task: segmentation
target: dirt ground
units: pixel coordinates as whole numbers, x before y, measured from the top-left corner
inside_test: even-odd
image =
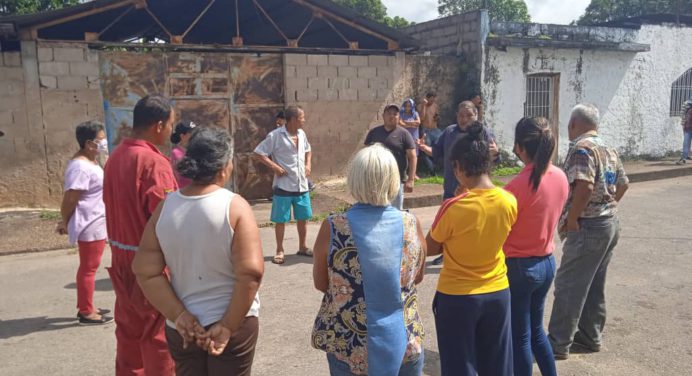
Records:
[[[0,242],[0,254],[9,254],[23,252],[34,252],[59,249],[70,248],[67,236],[60,235],[55,232],[56,226],[59,220],[53,213],[49,214],[43,210],[20,210],[12,211],[0,212],[0,234],[2,234],[2,242]]]

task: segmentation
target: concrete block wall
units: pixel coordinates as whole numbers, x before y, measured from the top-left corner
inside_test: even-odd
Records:
[[[44,126],[46,133],[51,136],[46,138],[47,166],[47,173],[50,184],[50,202],[58,202],[62,190],[64,169],[67,162],[78,147],[75,140],[74,129],[80,123],[87,120],[104,121],[103,102],[100,86],[98,53],[82,43],[39,42],[37,51]]]
[[[404,100],[405,90],[399,83],[404,70],[405,56],[377,55],[328,55],[284,54],[284,62],[286,105],[298,104],[302,106],[306,113],[305,131],[313,148],[313,173],[316,177],[342,174],[351,156],[361,145],[368,129],[381,123],[381,112],[385,104],[391,101],[398,103]]]

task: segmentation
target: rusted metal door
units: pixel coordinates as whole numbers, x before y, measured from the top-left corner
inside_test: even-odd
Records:
[[[101,66],[101,77],[108,137],[111,147],[115,147],[130,131],[132,124],[132,110],[137,101],[145,95],[158,93],[168,96],[173,100],[178,120],[188,119],[202,126],[218,126],[230,130],[234,146],[234,173],[229,187],[249,199],[271,197],[271,172],[252,159],[252,150],[274,127],[274,115],[284,106],[282,61],[279,54],[268,54],[261,56],[249,54],[172,52],[158,53],[140,52],[102,51],[100,56]]]

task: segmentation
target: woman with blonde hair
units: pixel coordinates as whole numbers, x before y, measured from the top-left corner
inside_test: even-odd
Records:
[[[315,322],[312,337],[312,346],[326,352],[331,375],[374,375],[385,376],[421,375],[423,366],[423,327],[418,311],[416,284],[422,282],[425,257],[425,243],[419,222],[414,215],[395,208],[389,204],[399,191],[400,179],[395,158],[384,146],[377,144],[365,148],[356,154],[349,168],[347,185],[357,203],[345,213],[331,215],[323,222],[314,246],[313,278],[316,289],[324,293],[322,304]]]

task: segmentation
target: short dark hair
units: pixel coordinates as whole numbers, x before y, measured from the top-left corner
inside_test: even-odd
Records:
[[[187,149],[184,157],[176,166],[177,171],[183,176],[200,184],[209,184],[213,183],[219,171],[226,167],[232,155],[231,137],[226,129],[211,126],[209,127],[198,127],[193,132],[188,143]]]
[[[282,119],[286,120],[286,116],[284,111],[282,110],[283,111],[279,111],[276,115],[276,119]]]
[[[303,111],[302,107],[298,106],[290,106],[286,108],[284,112],[286,121],[289,121],[294,118],[296,118],[300,116],[300,112]]]
[[[482,123],[476,121],[471,124],[467,130],[468,134],[454,143],[451,152],[451,159],[460,166],[465,175],[472,177],[478,176],[489,173],[492,161],[490,153],[489,144],[486,140],[487,134]]]
[[[436,92],[432,91],[430,91],[426,93],[425,97],[428,98],[436,97],[437,96]]]
[[[171,135],[170,139],[173,144],[177,144],[181,142],[181,136],[187,134],[191,132],[196,128],[196,124],[194,122],[187,120],[183,120],[178,123],[175,127],[174,131]]]
[[[84,148],[87,141],[94,140],[99,132],[100,131],[105,131],[105,127],[100,122],[94,121],[87,121],[79,124],[76,128],[75,135],[76,133],[76,139],[79,145],[80,149]]]
[[[170,100],[160,95],[149,95],[140,99],[134,107],[133,116],[133,129],[146,129],[160,121],[165,122],[169,120],[173,109]]]

